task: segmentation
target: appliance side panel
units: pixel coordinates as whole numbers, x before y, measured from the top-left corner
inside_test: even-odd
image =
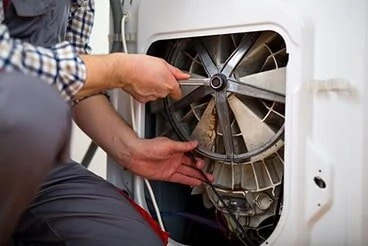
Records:
[[[363,134],[364,140],[363,144],[361,147],[364,154],[363,164],[362,162],[363,169],[359,176],[362,180],[362,193],[361,195],[363,199],[361,201],[363,213],[363,227],[361,231],[363,235],[363,242],[368,242],[368,183],[368,153],[367,149],[368,143],[368,129],[367,125],[368,121],[368,99],[367,95],[368,91],[368,32],[366,27],[364,30],[364,44],[365,42],[364,50],[361,55],[364,57],[364,61],[363,65],[364,73],[363,83],[364,83],[363,97],[364,113],[363,125],[364,129],[364,136]],[[368,13],[365,13],[364,23],[368,24]],[[367,2],[365,8],[368,9],[368,4]]]
[[[291,5],[300,10],[312,18],[314,30],[314,78],[307,87],[313,95],[312,133],[310,137],[310,143],[316,151],[314,155],[320,157],[313,159],[311,151],[307,154],[307,169],[312,167],[326,175],[327,187],[324,191],[320,192],[326,199],[321,198],[322,203],[316,202],[314,206],[322,206],[316,213],[307,214],[307,222],[311,228],[311,245],[362,245],[367,242],[366,235],[367,227],[365,222],[367,210],[366,189],[367,180],[366,175],[362,175],[367,169],[363,162],[364,144],[363,132],[364,128],[363,108],[365,99],[363,89],[367,82],[367,22],[368,6],[366,1],[314,1],[312,5],[310,1],[287,1]],[[307,187],[317,187],[313,180],[316,174],[308,171],[305,178]],[[306,204],[319,197],[318,190],[311,197],[307,197]]]

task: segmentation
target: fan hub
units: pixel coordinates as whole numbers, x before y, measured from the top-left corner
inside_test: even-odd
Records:
[[[212,88],[217,91],[223,90],[226,86],[228,82],[227,78],[224,74],[218,73],[220,74],[216,74],[211,78],[210,83],[211,88]]]

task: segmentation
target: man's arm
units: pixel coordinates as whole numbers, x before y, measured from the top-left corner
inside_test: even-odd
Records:
[[[185,154],[192,150],[197,146],[197,142],[193,141],[189,142],[179,142],[171,140],[167,138],[160,137],[152,139],[140,139],[134,132],[118,114],[111,105],[104,95],[99,95],[88,98],[73,107],[74,120],[89,136],[122,166],[141,176],[151,179],[182,183],[193,186],[197,186],[201,184],[203,179],[202,174],[195,168],[204,168],[204,163],[201,159],[197,159],[195,163]],[[213,181],[213,175],[207,174],[209,180]]]

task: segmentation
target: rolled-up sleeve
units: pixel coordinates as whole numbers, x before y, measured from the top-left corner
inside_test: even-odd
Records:
[[[68,42],[63,42],[56,45],[49,49],[34,46],[28,43],[22,42],[20,40],[11,38],[5,25],[0,25],[0,69],[4,71],[18,71],[41,78],[49,84],[55,87],[66,101],[70,101],[75,94],[80,90],[83,85],[86,78],[86,68],[84,63],[78,56],[76,50],[73,45]]]

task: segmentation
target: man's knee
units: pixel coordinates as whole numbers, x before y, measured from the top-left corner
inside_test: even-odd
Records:
[[[51,152],[63,147],[69,139],[70,129],[70,124],[69,107],[61,98],[54,88],[35,78],[16,73],[2,73],[0,77],[0,134],[2,138],[0,142],[1,149],[5,145],[16,151],[24,151],[36,153],[39,151],[46,152]]]
[[[69,141],[70,125],[70,120],[68,106],[61,99],[57,92],[51,87],[34,78],[14,73],[0,73],[0,243],[7,240],[10,236],[20,216],[33,199],[42,181],[54,166],[60,153],[64,151]]]

